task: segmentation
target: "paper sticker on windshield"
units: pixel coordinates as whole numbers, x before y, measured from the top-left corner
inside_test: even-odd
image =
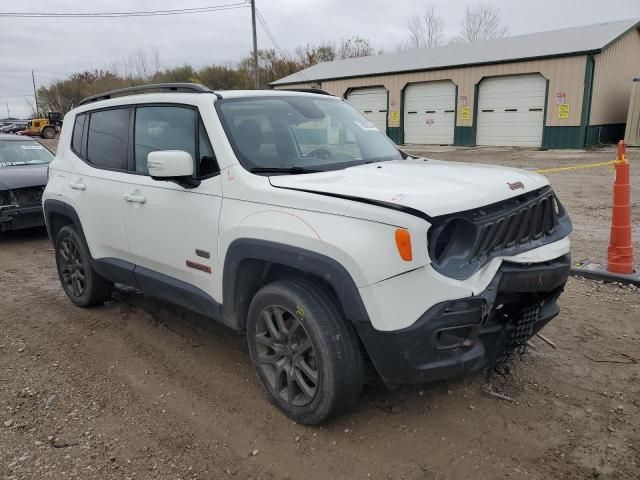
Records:
[[[25,150],[39,150],[44,149],[44,147],[40,145],[21,145],[21,148]]]
[[[356,120],[353,122],[363,130],[366,131],[372,131],[377,130],[377,128],[373,123],[369,121],[365,122],[360,122]]]
[[[18,166],[27,165],[27,162],[23,162],[0,162],[0,167],[14,166]]]

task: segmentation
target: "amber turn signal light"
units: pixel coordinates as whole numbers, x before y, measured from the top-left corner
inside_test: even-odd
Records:
[[[395,234],[395,239],[397,248],[400,255],[403,260],[408,261],[412,261],[412,254],[411,239],[409,231],[405,229],[396,229]]]

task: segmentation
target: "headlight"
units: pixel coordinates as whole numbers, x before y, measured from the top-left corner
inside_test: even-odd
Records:
[[[469,259],[472,255],[477,233],[476,226],[471,221],[461,218],[451,218],[442,224],[437,226],[429,232],[429,251],[431,258],[438,266],[443,267],[452,260],[458,263],[464,263],[464,260]]]

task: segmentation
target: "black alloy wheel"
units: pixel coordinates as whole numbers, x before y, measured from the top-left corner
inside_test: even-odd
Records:
[[[77,297],[81,297],[85,290],[85,271],[86,267],[83,260],[80,250],[73,237],[66,237],[59,243],[58,250],[60,261],[60,274],[63,286],[65,290]]]
[[[262,311],[256,326],[256,344],[260,368],[267,380],[267,385],[273,394],[278,396],[291,405],[299,407],[310,404],[317,394],[319,379],[319,367],[316,352],[311,340],[304,327],[296,316],[287,309],[281,306],[269,306]]]
[[[89,307],[101,305],[110,298],[113,290],[113,283],[100,276],[94,269],[91,263],[91,255],[83,237],[76,230],[73,225],[64,225],[56,235],[55,250],[56,264],[60,281],[65,292],[71,301],[76,305],[82,307]]]

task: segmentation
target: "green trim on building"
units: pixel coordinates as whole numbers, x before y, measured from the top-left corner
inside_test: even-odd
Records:
[[[454,129],[454,146],[476,146],[477,128],[478,95],[479,93],[479,84],[481,81],[474,85],[474,101],[471,120],[471,126],[466,126],[462,127],[456,125]],[[456,120],[458,115],[457,108],[457,94],[456,97]]]
[[[405,97],[405,92],[407,85],[401,90],[400,96],[399,123],[398,144],[404,144],[404,119]]]
[[[587,128],[585,146],[595,146],[603,144],[617,144],[619,140],[624,139],[625,133],[626,123],[620,124],[590,125]]]
[[[543,131],[543,141],[542,148],[553,149],[578,149],[583,148],[584,144],[583,129],[581,126],[564,126],[560,127],[552,126],[546,126]]]
[[[387,127],[387,136],[393,141],[397,144],[402,144],[402,131],[401,127]]]
[[[475,146],[475,132],[473,127],[463,127],[455,126],[454,131],[454,146]]]
[[[549,79],[545,78],[546,79],[545,98],[543,112],[543,129],[541,143],[541,148],[545,148],[546,138],[545,138],[547,131],[547,122],[548,106],[549,86],[550,82]]]
[[[586,60],[585,73],[583,97],[580,128],[582,143],[579,148],[586,146],[587,132],[590,118],[592,99],[595,68],[595,60],[593,54],[588,54]]]

